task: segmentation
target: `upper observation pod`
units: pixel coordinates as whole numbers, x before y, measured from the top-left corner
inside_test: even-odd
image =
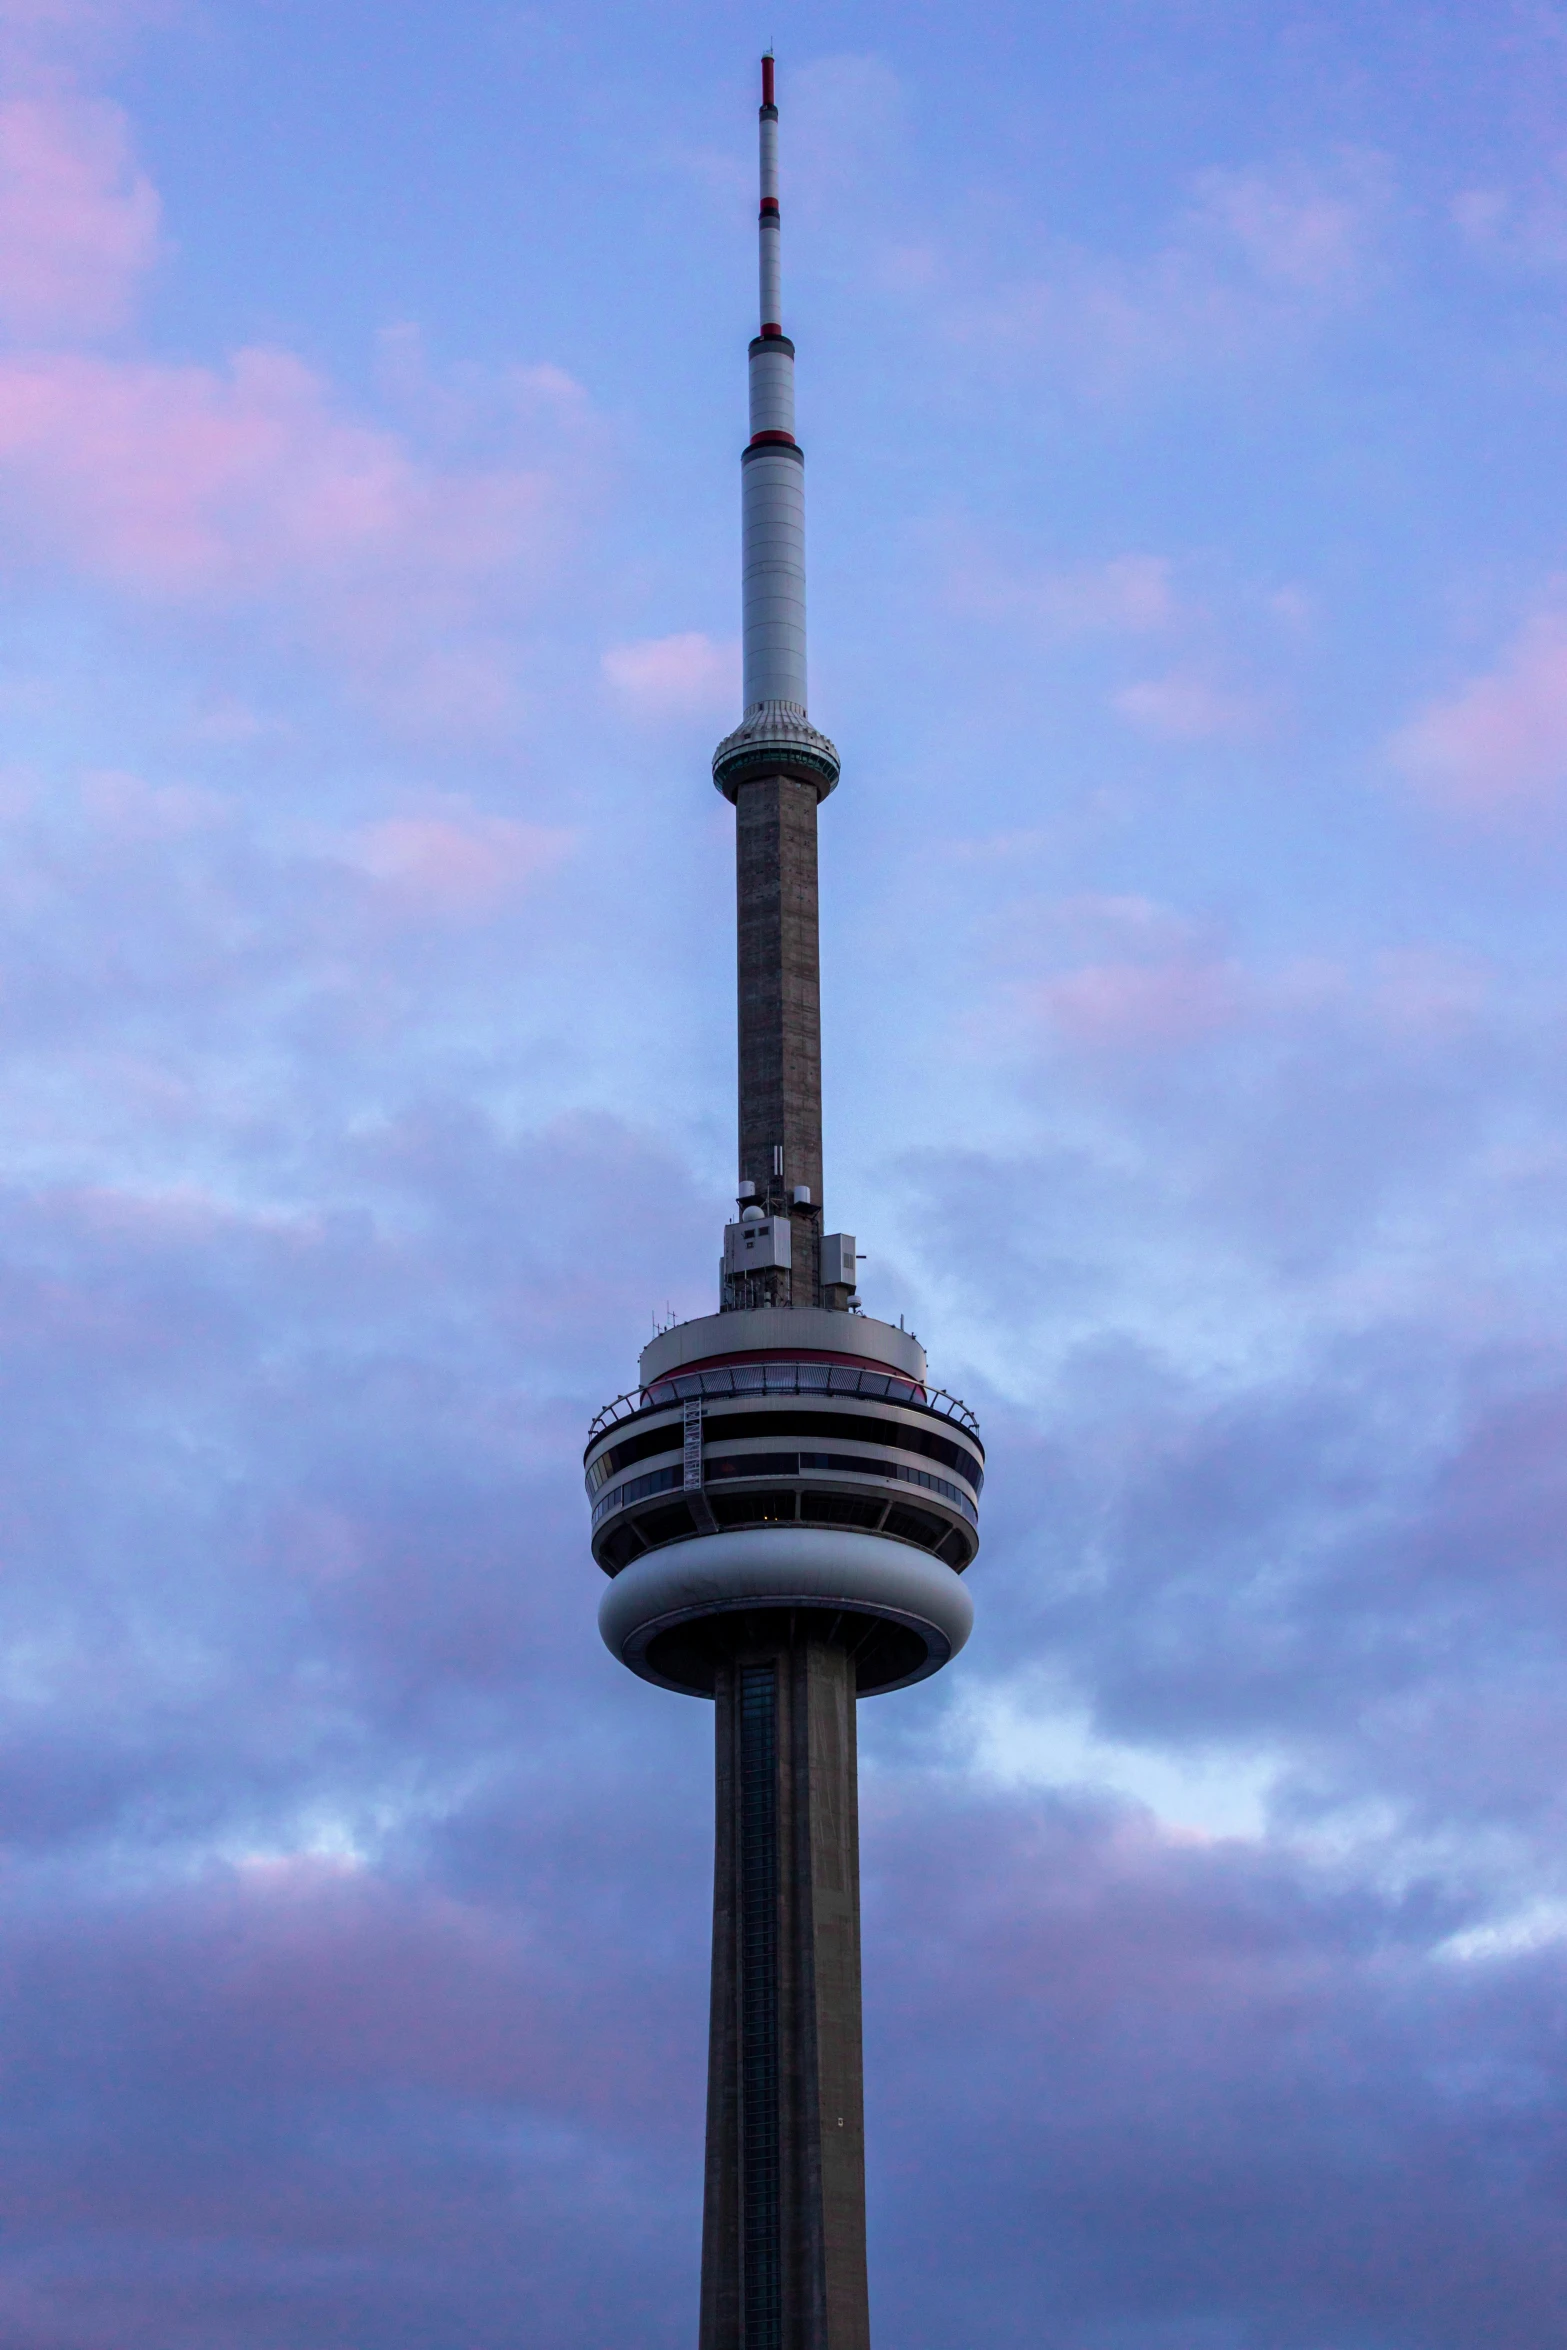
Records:
[[[804,535],[804,459],[795,434],[794,347],[782,327],[778,127],[772,58],[763,60],[763,96],[760,110],[759,331],[749,347],[750,437],[742,458],[742,534],[744,709],[741,725],[720,744],[713,760],[714,783],[733,802],[741,782],[755,776],[786,775],[811,785],[821,800],[839,780],[839,759],[833,744],[810,725],[807,712]]]
[[[760,1610],[839,1616],[861,1695],[903,1686],[936,1672],[967,1641],[973,1609],[961,1578],[976,1553],[985,1455],[974,1416],[961,1401],[929,1385],[924,1348],[909,1334],[863,1315],[785,1307],[728,1313],[674,1326],[642,1351],[640,1387],[597,1415],[584,1456],[595,1559],[613,1580],[599,1611],[604,1640],[641,1677],[694,1694],[710,1694],[726,1641]]]

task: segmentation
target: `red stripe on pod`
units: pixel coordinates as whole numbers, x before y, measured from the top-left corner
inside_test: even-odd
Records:
[[[766,338],[783,338],[783,331],[780,324],[764,322],[761,327],[761,337]]]
[[[755,432],[751,437],[749,445],[753,447],[769,444],[797,445],[793,434],[783,430],[772,429]]]
[[[764,196],[760,202],[760,215],[764,218],[776,218],[780,217],[779,199]]]

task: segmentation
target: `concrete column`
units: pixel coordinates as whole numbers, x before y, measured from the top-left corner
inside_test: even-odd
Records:
[[[777,775],[742,783],[736,796],[739,1097],[739,1174],[755,1184],[757,1198],[787,1214],[794,1186],[808,1185],[817,1214],[793,1216],[793,1268],[774,1303],[807,1306],[819,1304],[819,1250],[822,1177],[820,993],[817,875],[817,792],[812,784]],[[778,1146],[782,1145],[782,1173],[776,1172]]]
[[[735,1631],[717,1686],[716,1853],[701,2350],[869,2350],[865,2237],[855,1677],[852,1656],[836,1641],[772,1618]]]

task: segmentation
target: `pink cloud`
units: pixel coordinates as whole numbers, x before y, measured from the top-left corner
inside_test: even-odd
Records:
[[[1169,909],[1139,896],[1087,896],[1029,910],[1013,939],[1013,950],[1028,962],[1074,954],[1078,960],[1015,983],[1010,994],[1026,1028],[1044,1025],[1061,1041],[1087,1051],[1129,1052],[1195,1043],[1230,1026],[1241,1016],[1247,992],[1239,969],[1204,932]]]
[[[666,717],[720,713],[737,702],[740,686],[739,648],[734,643],[720,643],[698,631],[611,647],[602,657],[602,671],[615,696],[641,716]]]
[[[95,30],[102,27],[143,21],[162,13],[156,0],[0,0],[0,29],[19,32]]]
[[[1385,165],[1374,155],[1346,154],[1326,173],[1209,170],[1195,178],[1190,199],[1146,255],[1129,260],[1059,243],[1039,276],[976,301],[962,293],[951,320],[957,338],[992,348],[1043,348],[1091,394],[1118,394],[1148,375],[1174,374],[1274,353],[1360,297],[1372,278],[1387,195]],[[952,267],[953,282],[967,288],[975,273]]]
[[[413,733],[450,738],[453,733],[494,733],[515,717],[521,707],[516,674],[516,647],[494,638],[440,645],[428,641],[402,649],[397,597],[394,593],[378,598],[361,593],[354,609],[342,608],[343,635],[362,653],[373,653],[384,640],[397,657],[376,669],[375,684],[378,705],[387,716]]]
[[[1114,694],[1113,707],[1128,724],[1158,739],[1180,741],[1232,739],[1255,732],[1264,714],[1256,700],[1220,686],[1197,671],[1177,670],[1160,677],[1135,682]]]
[[[551,874],[571,851],[575,841],[571,832],[463,810],[439,815],[397,816],[365,827],[351,839],[350,860],[382,887],[396,906],[415,914],[462,918],[489,915]]]
[[[1537,813],[1558,807],[1567,793],[1567,612],[1551,611],[1535,616],[1495,669],[1470,681],[1452,698],[1434,703],[1397,733],[1391,746],[1394,763],[1421,795],[1451,810],[1471,816],[1501,818]]]
[[[1496,1012],[1496,974],[1483,962],[1439,946],[1412,946],[1370,957],[1360,967],[1324,957],[1299,957],[1266,967],[1245,963],[1221,930],[1143,896],[1087,894],[1064,900],[1023,902],[997,926],[996,957],[1006,968],[998,997],[988,1002],[973,1032],[1006,1052],[1054,1044],[1087,1056],[1155,1059],[1237,1034],[1316,1057],[1329,1037],[1344,1044],[1349,1057],[1409,1068],[1473,1043]]]
[[[1371,186],[1364,162],[1352,173],[1349,187],[1329,188],[1306,181],[1272,178],[1261,172],[1208,171],[1200,175],[1187,233],[1195,240],[1208,238],[1240,255],[1261,281],[1312,293],[1336,293],[1351,290],[1360,279],[1365,259]]]
[[[961,555],[952,580],[953,599],[965,610],[1036,619],[1052,637],[1091,633],[1140,635],[1169,629],[1181,616],[1168,558],[1134,552],[1098,562],[1040,571],[1010,570],[980,548]]]
[[[243,349],[224,370],[61,352],[0,357],[0,525],[11,561],[56,561],[133,596],[191,609],[266,604],[283,635],[333,657],[398,727],[491,731],[511,717],[516,701],[516,616],[569,546],[584,497],[579,397],[564,408],[555,386],[521,378],[502,387],[511,439],[530,438],[530,463],[429,455],[403,432],[344,413],[324,380],[287,351]]]
[[[513,559],[545,501],[543,477],[516,469],[441,472],[420,462],[400,435],[338,414],[326,385],[297,358],[281,350],[247,349],[237,353],[228,372],[59,354],[0,362],[0,483],[37,538],[115,583],[159,597],[214,593],[237,598],[264,592],[286,575],[336,575],[416,566],[450,579],[496,570]]]
[[[159,197],[133,160],[125,118],[115,106],[74,95],[32,37],[59,34],[67,44],[149,14],[146,8],[9,7],[0,0],[0,44],[14,92],[0,104],[0,329],[24,346],[0,357],[0,537],[9,565],[47,561],[137,597],[196,608],[266,603],[281,634],[335,658],[399,728],[494,732],[515,714],[518,608],[569,542],[585,489],[579,459],[592,425],[581,389],[554,367],[432,376],[411,329],[392,336],[384,359],[397,425],[353,415],[315,371],[286,349],[243,348],[223,366],[168,364],[61,347],[122,324],[158,247]]]
[[[1462,191],[1451,201],[1450,214],[1464,244],[1480,259],[1513,271],[1555,272],[1567,261],[1567,195],[1560,167],[1554,176],[1520,188],[1473,187]]]
[[[128,771],[98,768],[83,774],[80,799],[84,815],[100,835],[120,840],[160,840],[178,838],[209,829],[224,819],[225,802],[213,791],[177,782],[155,785]]]
[[[186,0],[0,0],[0,56],[11,83],[46,88],[80,70],[85,62],[123,48],[128,38],[179,17]]]
[[[1384,953],[1378,961],[1369,1007],[1389,1033],[1410,1040],[1450,1041],[1472,1033],[1483,1014],[1493,1006],[1496,992],[1495,974],[1478,960],[1443,949],[1412,947]]]
[[[134,164],[125,117],[114,105],[75,97],[15,96],[0,103],[0,326],[23,340],[91,334],[123,324],[139,282],[156,255],[160,214],[158,193]]]
[[[1090,1049],[1130,1050],[1192,1044],[1233,1024],[1239,1007],[1238,979],[1232,967],[1219,962],[1171,961],[1151,964],[1129,963],[1088,965],[1062,974],[1028,991],[1032,1009],[1067,1042]]]

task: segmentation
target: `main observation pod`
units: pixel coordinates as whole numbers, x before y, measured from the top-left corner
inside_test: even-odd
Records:
[[[851,1652],[860,1696],[905,1686],[933,1674],[964,1646],[972,1625],[972,1605],[961,1575],[976,1554],[985,1455],[971,1411],[928,1385],[924,1350],[911,1335],[860,1313],[794,1307],[725,1313],[678,1325],[656,1338],[641,1354],[641,1387],[598,1414],[584,1455],[595,1559],[612,1579],[598,1610],[604,1642],[631,1670],[664,1687],[711,1697],[719,1665],[739,1635],[765,1637],[767,1619],[807,1611],[828,1617]]]

